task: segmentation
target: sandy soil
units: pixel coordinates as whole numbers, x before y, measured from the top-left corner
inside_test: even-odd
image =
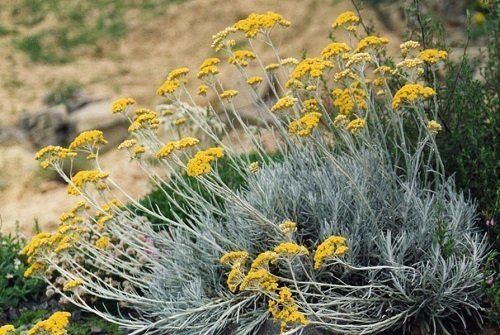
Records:
[[[195,70],[203,59],[214,54],[210,47],[211,35],[252,12],[275,11],[292,21],[293,26],[280,36],[280,47],[282,56],[300,57],[303,50],[309,55],[317,54],[328,42],[331,22],[342,11],[352,9],[349,1],[315,0],[234,0],[230,1],[210,0],[195,0],[169,7],[167,14],[146,22],[132,22],[133,30],[121,41],[107,46],[100,57],[91,54],[83,55],[73,62],[61,65],[34,64],[24,55],[0,38],[0,70],[4,84],[0,89],[0,122],[7,124],[15,122],[21,110],[35,110],[42,105],[42,97],[55,82],[76,80],[81,82],[90,95],[107,95],[111,97],[132,96],[141,104],[152,106],[161,100],[155,96],[155,90],[162,82],[166,73],[173,67],[188,65]],[[35,218],[43,230],[55,227],[58,215],[72,203],[73,199],[67,197],[64,184],[54,181],[48,181],[41,176],[33,157],[34,149],[23,146],[0,148],[0,166],[2,173],[0,179],[0,213],[2,224],[1,231],[10,232],[18,225],[22,234],[31,234]],[[121,153],[111,152],[103,156],[103,165],[119,183],[135,197],[145,194],[149,188],[148,180]],[[373,18],[376,28],[391,40],[389,50],[396,50],[400,42],[399,35],[388,32],[370,11],[366,9],[365,16]],[[396,21],[396,31],[401,31],[402,22],[398,22],[397,10],[387,10]],[[14,79],[22,86],[14,88],[6,83]],[[263,59],[271,59],[271,53],[264,53]],[[230,82],[230,78],[225,78],[225,83]]]

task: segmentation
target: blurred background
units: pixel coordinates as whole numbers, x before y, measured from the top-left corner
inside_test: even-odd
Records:
[[[73,202],[66,194],[66,185],[52,173],[40,169],[32,156],[41,147],[47,145],[67,145],[78,131],[100,128],[111,141],[110,147],[127,136],[126,125],[110,113],[112,100],[126,96],[134,97],[139,105],[153,107],[162,101],[154,93],[171,68],[181,66],[196,68],[204,58],[216,55],[210,48],[211,35],[253,12],[276,11],[292,22],[292,27],[283,34],[280,42],[283,56],[300,58],[305,55],[317,55],[328,41],[331,23],[341,11],[359,9],[366,25],[375,29],[376,33],[391,39],[388,52],[398,56],[401,41],[412,37],[421,25],[409,13],[417,7],[428,17],[442,23],[441,38],[446,38],[451,59],[461,57],[466,43],[469,56],[480,60],[488,32],[483,27],[485,16],[493,5],[491,1],[426,0],[399,1],[291,0],[3,0],[0,4],[0,228],[3,233],[18,231],[28,236],[36,229],[49,229],[56,226],[59,214]],[[137,166],[130,164],[127,154],[111,150],[102,157],[103,168],[134,196],[140,197],[148,193],[150,185]],[[235,79],[228,75],[221,79],[228,82]],[[79,162],[84,169],[85,162]]]

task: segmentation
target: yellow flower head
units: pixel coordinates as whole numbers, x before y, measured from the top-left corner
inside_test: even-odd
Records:
[[[253,38],[259,33],[264,33],[269,31],[277,25],[277,24],[283,27],[288,27],[291,23],[278,14],[273,12],[268,12],[264,14],[251,13],[247,18],[241,20],[234,24],[234,28],[244,33],[247,38]]]
[[[259,76],[253,76],[247,79],[247,81],[248,85],[252,86],[261,83],[263,80],[263,78]]]
[[[333,42],[335,43],[331,43],[324,48],[321,53],[322,57],[325,59],[331,59],[332,57],[336,57],[340,55],[350,51],[351,49],[346,43],[338,42]]]
[[[434,120],[432,120],[428,122],[427,127],[429,131],[433,134],[437,134],[438,133],[442,130],[442,126],[436,121]]]
[[[257,173],[260,169],[260,167],[259,162],[253,162],[249,165],[249,169],[251,173]]]
[[[103,190],[107,187],[104,181],[108,176],[109,174],[105,172],[101,172],[97,170],[83,170],[76,173],[71,179],[71,184],[68,185],[67,190],[68,194],[73,195],[79,195],[84,189],[87,184],[91,183],[95,185],[96,189]]]
[[[220,258],[220,263],[224,265],[231,265],[231,266],[237,263],[242,264],[246,263],[245,262],[248,258],[248,253],[244,251],[233,251],[225,254]]]
[[[300,62],[295,58],[291,57],[287,57],[289,58],[282,59],[280,63],[281,65],[285,66],[289,65],[293,65],[295,66]]]
[[[229,47],[231,46],[231,42],[229,42],[233,40],[228,40],[229,35],[233,34],[234,33],[238,30],[234,27],[228,27],[223,30],[212,36],[213,41],[211,47],[216,50],[214,51],[219,51],[225,47]]]
[[[98,130],[88,130],[90,131],[85,131],[79,134],[73,141],[69,146],[69,149],[74,150],[80,148],[91,149],[95,147],[99,147],[101,144],[105,144],[108,142],[104,138],[102,131]]]
[[[352,111],[356,110],[365,109],[367,108],[366,96],[367,96],[366,92],[358,87],[359,87],[358,83],[353,83],[349,88],[341,89],[335,89],[332,93],[335,97],[333,102],[334,106],[339,108],[339,113],[345,115],[350,115]]]
[[[160,149],[156,154],[157,158],[162,159],[167,157],[175,150],[179,150],[195,146],[199,143],[199,140],[195,138],[191,137],[186,137],[177,141],[173,141],[169,142]]]
[[[348,123],[346,129],[352,133],[355,134],[359,132],[361,130],[365,128],[366,124],[365,120],[361,118],[357,118]]]
[[[254,259],[254,260],[251,265],[251,269],[254,270],[264,269],[268,271],[269,271],[269,265],[270,263],[275,264],[278,259],[278,254],[273,251],[266,251],[261,253]]]
[[[245,277],[240,286],[241,291],[249,290],[254,291],[273,292],[278,289],[278,285],[276,277],[269,273],[266,269],[261,268],[259,269],[251,269]]]
[[[346,66],[348,68],[354,65],[360,64],[364,64],[372,61],[372,58],[370,54],[365,52],[360,52],[362,53],[356,53],[350,56],[347,61]]]
[[[425,87],[419,84],[405,84],[402,88],[398,90],[394,96],[392,103],[392,107],[395,109],[399,108],[405,103],[412,103],[417,101],[421,99],[428,99],[434,96],[436,93],[433,89],[429,87]]]
[[[281,332],[284,333],[290,325],[300,324],[303,326],[307,326],[309,322],[304,314],[299,311],[296,303],[292,296],[292,293],[289,288],[285,287],[281,287],[277,299],[270,299],[268,305],[268,309],[271,314],[275,320],[280,322]]]
[[[205,96],[207,94],[208,90],[209,87],[206,85],[200,85],[197,89],[197,94],[203,96]]]
[[[313,129],[316,128],[321,118],[322,114],[317,112],[309,112],[300,118],[291,122],[290,123],[288,129],[289,133],[297,135],[302,137],[306,137],[311,134]]]
[[[28,331],[27,335],[43,335],[47,334],[56,335],[66,335],[66,328],[69,322],[70,316],[71,318],[71,313],[67,312],[56,312],[46,320],[40,321],[36,323],[34,327]]]
[[[216,65],[220,63],[220,59],[215,57],[211,58],[208,58],[204,60],[199,69],[199,71],[197,75],[198,79],[202,79],[203,78],[211,75],[215,75],[219,73],[219,69]]]
[[[339,114],[335,117],[334,121],[334,125],[342,127],[347,125],[348,121],[348,119],[347,115],[343,114]]]
[[[39,262],[35,262],[29,267],[25,270],[24,275],[25,278],[31,277],[33,274],[45,268],[45,266],[43,263]]]
[[[287,109],[292,108],[297,101],[297,99],[293,97],[289,96],[285,96],[281,98],[272,106],[271,111],[271,112],[282,111]]]
[[[240,66],[245,67],[249,65],[249,60],[252,60],[256,58],[255,54],[251,51],[247,50],[238,50],[234,51],[233,56],[228,59],[228,62],[231,64]]]
[[[181,67],[179,68],[173,69],[172,72],[171,70],[167,76],[168,81],[169,80],[179,80],[185,77],[189,72],[190,71],[189,68],[185,67]]]
[[[10,335],[10,334],[15,332],[15,327],[12,325],[5,325],[1,327],[0,328],[0,335]]]
[[[355,52],[360,52],[364,51],[369,48],[376,49],[380,48],[388,44],[389,40],[387,38],[383,37],[372,36],[368,36],[360,40],[356,49]]]
[[[219,158],[223,157],[224,153],[222,148],[218,147],[213,147],[215,148],[210,148],[206,150],[198,151],[193,158],[188,161],[186,168],[188,176],[197,177],[211,172],[211,167],[210,163]]]
[[[355,13],[351,11],[347,11],[340,14],[333,23],[332,26],[333,29],[337,29],[343,27],[344,27],[348,30],[351,31],[355,30],[357,25],[359,21],[359,17],[355,15]]]
[[[270,72],[277,70],[280,66],[280,64],[276,63],[271,63],[265,66],[265,71]]]
[[[420,43],[416,41],[410,40],[400,44],[400,49],[403,56],[405,57],[413,50],[420,48]]]
[[[419,58],[423,61],[429,64],[434,64],[438,63],[438,62],[446,59],[448,55],[446,51],[433,49],[428,49],[421,51],[419,54]]]
[[[275,247],[274,252],[281,256],[288,257],[298,256],[305,255],[309,255],[309,252],[306,247],[293,243],[289,242],[285,242]]]
[[[157,117],[157,113],[153,111],[145,109],[140,109],[140,113],[136,113],[133,121],[130,125],[128,129],[129,132],[134,132],[145,129],[149,129],[153,130],[158,128],[160,123],[159,119]]]
[[[237,95],[238,95],[239,92],[236,90],[225,90],[220,94],[220,98],[223,99],[227,99],[227,100],[231,99]]]
[[[134,99],[130,98],[122,98],[113,102],[111,109],[113,114],[120,113],[126,111],[127,107],[136,103],[136,102]]]
[[[322,265],[325,260],[332,257],[338,257],[344,255],[348,250],[346,243],[346,239],[341,236],[331,236],[328,238],[318,246],[314,256],[315,265],[314,266],[315,269],[319,269]]]
[[[279,226],[280,230],[285,234],[290,234],[294,233],[297,229],[297,224],[294,222],[290,220],[286,220],[281,224]]]
[[[58,146],[47,146],[39,150],[35,155],[35,159],[39,161],[42,168],[46,168],[51,165],[59,162],[63,159],[67,157],[76,157],[77,153],[69,149]]]
[[[103,236],[96,240],[95,245],[97,249],[105,249],[109,246],[110,242],[110,238],[107,236]]]
[[[127,149],[131,148],[132,147],[137,144],[137,141],[134,139],[128,139],[119,144],[118,149],[118,150]]]
[[[235,293],[238,287],[243,281],[245,277],[245,274],[244,274],[242,265],[239,263],[237,263],[232,266],[231,270],[228,275],[227,282],[226,282],[228,287],[231,292]]]
[[[70,280],[66,282],[63,288],[63,291],[70,291],[76,288],[77,287],[81,286],[83,283],[84,282],[80,279],[79,278],[71,280]]]
[[[308,76],[315,78],[321,77],[326,69],[333,67],[333,63],[327,60],[321,58],[315,57],[317,58],[308,58],[301,61],[296,67],[293,71],[290,76],[290,80],[296,80],[300,81],[304,79]]]
[[[160,96],[166,96],[170,94],[172,94],[180,87],[181,83],[181,81],[177,79],[168,79],[164,81],[164,82],[157,90],[156,94]]]

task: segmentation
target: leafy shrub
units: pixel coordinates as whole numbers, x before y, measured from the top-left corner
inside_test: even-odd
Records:
[[[0,310],[6,310],[11,307],[16,308],[20,302],[25,302],[34,299],[44,291],[45,285],[41,280],[32,278],[24,279],[24,272],[26,269],[24,262],[19,256],[22,247],[24,242],[20,237],[0,234]]]
[[[200,66],[198,76],[203,82],[197,93],[214,95],[222,112],[218,115],[210,103],[208,109],[219,120],[223,114],[229,126],[215,128],[200,118],[180,96],[192,97],[184,85],[190,69],[184,67],[171,70],[157,92],[176,108],[158,112],[140,108],[129,114],[135,102],[132,98],[118,99],[111,110],[128,118],[131,137],[118,146],[140,165],[169,201],[165,215],[154,202],[137,202],[99,167],[99,151],[106,141],[102,132],[94,129],[78,135],[68,148],[45,147],[36,154],[42,165],[56,170],[68,184],[68,194],[82,198],[72,210],[63,214],[57,233],[36,235],[24,251],[31,260],[29,271],[50,281],[54,274],[60,279],[50,285],[72,303],[116,323],[134,333],[211,334],[232,333],[240,335],[271,332],[268,321],[281,325],[281,331],[290,334],[301,333],[305,327],[313,332],[346,333],[370,333],[388,331],[452,332],[481,325],[482,274],[479,270],[488,253],[484,237],[475,227],[476,211],[448,178],[435,140],[443,133],[438,119],[439,105],[435,91],[420,78],[424,73],[434,74],[448,53],[441,50],[420,50],[420,44],[412,40],[402,45],[402,61],[395,66],[381,66],[383,50],[389,40],[375,36],[360,37],[354,34],[360,19],[352,12],[341,13],[332,26],[350,35],[358,44],[329,43],[318,57],[303,59],[283,58],[270,36],[291,23],[276,13],[253,14],[213,36],[213,48],[228,53],[228,61],[240,74],[261,122],[254,128],[245,123],[234,104],[240,92],[223,88],[217,77],[220,58],[209,58]],[[86,303],[87,296],[122,303],[134,315],[114,314]],[[67,175],[62,164],[82,153],[94,164],[94,169]],[[266,66],[253,51],[253,44],[263,42],[277,59]],[[182,132],[182,125],[192,119],[209,139],[203,142]],[[232,174],[245,181],[237,188],[221,175],[217,165],[226,158]],[[164,125],[177,127],[177,136],[164,144],[156,130]],[[266,81],[275,100],[271,105],[258,95],[255,86]],[[279,160],[266,152],[265,139],[273,138]],[[114,199],[115,192],[122,192],[131,202],[125,208]],[[154,225],[136,214],[138,210],[159,223]],[[258,62],[258,70],[247,68],[250,62]],[[100,273],[113,274],[108,281]],[[248,50],[233,50],[246,44]]]

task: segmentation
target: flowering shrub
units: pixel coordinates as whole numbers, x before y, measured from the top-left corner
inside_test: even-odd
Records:
[[[68,193],[81,199],[74,208],[61,216],[61,225],[55,233],[39,233],[24,249],[31,265],[25,275],[44,277],[56,291],[75,304],[127,329],[132,333],[218,334],[232,330],[236,334],[255,334],[273,319],[285,334],[299,333],[303,328],[350,334],[381,332],[385,330],[418,327],[423,332],[451,331],[479,321],[482,276],[478,268],[486,256],[484,238],[474,229],[475,208],[454,190],[453,182],[447,180],[436,142],[442,127],[437,119],[438,106],[435,90],[421,79],[426,69],[432,73],[447,54],[439,50],[419,50],[419,44],[412,40],[401,45],[402,59],[394,68],[382,63],[381,53],[389,40],[375,36],[358,37],[359,18],[352,12],[341,13],[331,27],[349,33],[349,43],[329,43],[320,56],[299,60],[283,57],[270,36],[292,24],[277,13],[253,14],[214,35],[213,45],[241,75],[262,123],[254,128],[244,122],[234,103],[240,91],[226,87],[217,79],[221,58],[207,58],[200,67],[197,76],[201,83],[196,93],[207,97],[208,112],[221,123],[224,114],[229,127],[216,127],[193,114],[193,97],[185,85],[190,71],[185,66],[171,71],[157,92],[182,116],[171,124],[178,127],[191,119],[205,134],[207,141],[182,132],[165,143],[157,133],[173,116],[146,109],[133,110],[135,102],[128,98],[117,101],[111,111],[130,119],[130,138],[120,145],[144,170],[170,203],[168,216],[157,206],[145,206],[128,195],[99,165],[99,149],[107,143],[101,131],[84,131],[68,148],[48,147],[36,154],[44,167],[56,170],[68,184]],[[218,165],[224,158],[245,181],[245,186],[234,190],[220,177]],[[89,296],[117,302],[133,311],[133,315],[113,314],[88,303]],[[93,169],[65,175],[63,167],[82,154],[95,164]],[[271,48],[276,59],[266,64],[255,50],[258,43]],[[258,86],[266,82],[276,102],[270,106],[257,94]],[[274,137],[279,161],[265,150],[263,137]],[[116,200],[118,192],[131,203],[126,207]],[[155,225],[138,216],[138,211],[156,219]],[[216,98],[222,113],[217,113],[208,96]],[[55,275],[62,279],[62,286],[51,281]],[[240,147],[246,147],[248,153],[238,154]],[[241,136],[233,136],[239,127]]]

